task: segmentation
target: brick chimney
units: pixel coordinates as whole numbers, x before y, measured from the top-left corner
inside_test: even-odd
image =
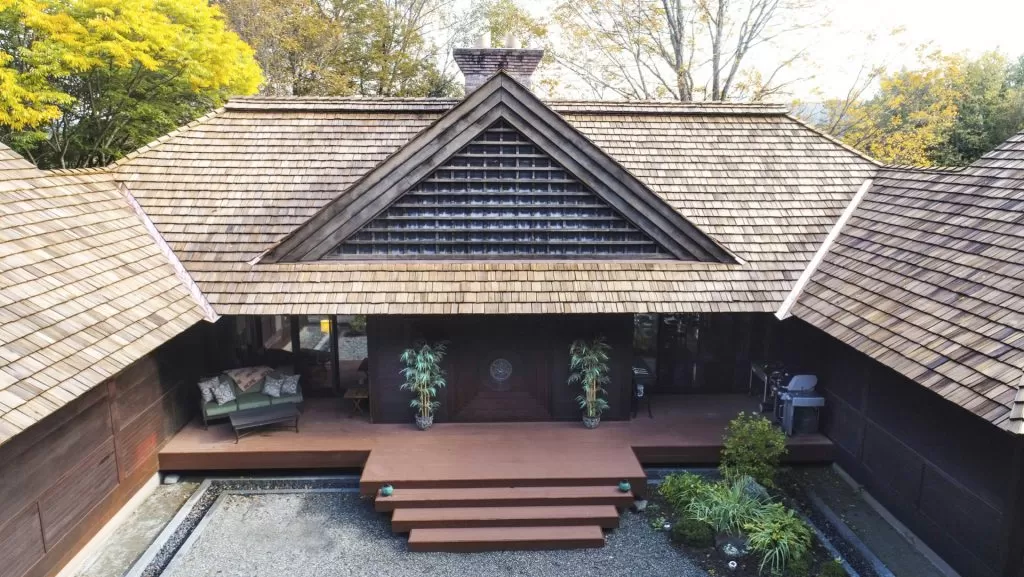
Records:
[[[503,70],[528,88],[531,88],[532,77],[544,54],[543,49],[523,49],[518,47],[518,42],[511,38],[506,38],[506,48],[490,48],[489,37],[478,42],[475,48],[457,48],[453,50],[453,57],[465,78],[465,93],[469,94],[497,72]]]

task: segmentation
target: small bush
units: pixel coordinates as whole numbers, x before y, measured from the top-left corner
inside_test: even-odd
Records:
[[[366,315],[356,315],[349,321],[349,328],[353,333],[362,334],[366,333],[366,328],[367,322]]]
[[[848,575],[842,564],[841,560],[837,559],[832,559],[823,566],[819,574],[819,577],[847,577]]]
[[[685,516],[707,523],[718,533],[740,535],[745,523],[752,521],[759,510],[765,506],[767,495],[762,487],[758,486],[750,477],[741,477],[730,482],[712,484],[687,506]]]
[[[754,414],[741,413],[728,425],[721,454],[720,471],[726,479],[732,480],[745,476],[751,477],[761,485],[767,487],[773,487],[775,475],[781,459],[786,452],[785,434],[765,418]]]
[[[793,560],[807,555],[812,543],[812,533],[806,524],[791,510],[779,503],[771,503],[762,506],[742,526],[748,538],[750,549],[762,555],[759,570],[762,574],[767,568],[772,575],[780,575]]]
[[[678,520],[672,529],[672,539],[676,542],[694,548],[706,548],[714,546],[714,531],[712,527],[705,522],[685,517]]]
[[[667,475],[657,490],[677,515],[682,515],[691,502],[708,489],[710,484],[700,476],[690,473]]]

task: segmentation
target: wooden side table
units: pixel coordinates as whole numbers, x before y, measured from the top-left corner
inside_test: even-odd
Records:
[[[362,405],[363,401],[368,399],[369,397],[367,388],[350,388],[346,390],[343,398],[351,401],[357,414],[361,415],[364,414]]]

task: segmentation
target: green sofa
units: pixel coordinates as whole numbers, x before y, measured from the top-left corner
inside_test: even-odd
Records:
[[[210,421],[226,418],[232,413],[274,405],[289,404],[300,405],[303,401],[301,385],[299,385],[295,395],[284,395],[275,398],[262,393],[262,383],[254,386],[250,392],[243,392],[233,382],[232,385],[236,399],[222,405],[214,401],[203,403],[201,395],[199,399],[204,427],[207,427]]]

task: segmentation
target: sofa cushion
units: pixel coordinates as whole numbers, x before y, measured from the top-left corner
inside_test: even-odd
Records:
[[[223,405],[235,400],[236,396],[236,392],[232,384],[228,381],[224,379],[220,379],[217,384],[213,389],[213,395],[217,404]]]
[[[272,398],[276,398],[281,396],[283,381],[283,377],[275,373],[268,374],[263,382],[262,393]]]
[[[259,392],[261,384],[266,375],[272,372],[272,368],[265,366],[257,366],[255,367],[247,367],[225,371],[225,374],[231,378],[239,389],[244,392]]]
[[[240,395],[237,400],[239,410],[246,410],[268,406],[272,403],[270,397],[258,392],[253,392]]]
[[[231,401],[222,405],[215,402],[204,403],[203,407],[204,413],[209,417],[226,415],[238,410],[237,404],[235,401]]]
[[[208,403],[214,401],[213,390],[219,383],[219,377],[217,376],[201,379],[198,383],[198,388],[200,389],[202,397],[204,403]]]
[[[271,405],[292,404],[297,404],[302,402],[303,398],[301,392],[296,393],[298,394],[292,395],[283,395],[279,397],[275,398],[271,398]]]
[[[299,393],[299,388],[298,386],[300,375],[290,375],[282,379],[281,396],[294,395]]]

